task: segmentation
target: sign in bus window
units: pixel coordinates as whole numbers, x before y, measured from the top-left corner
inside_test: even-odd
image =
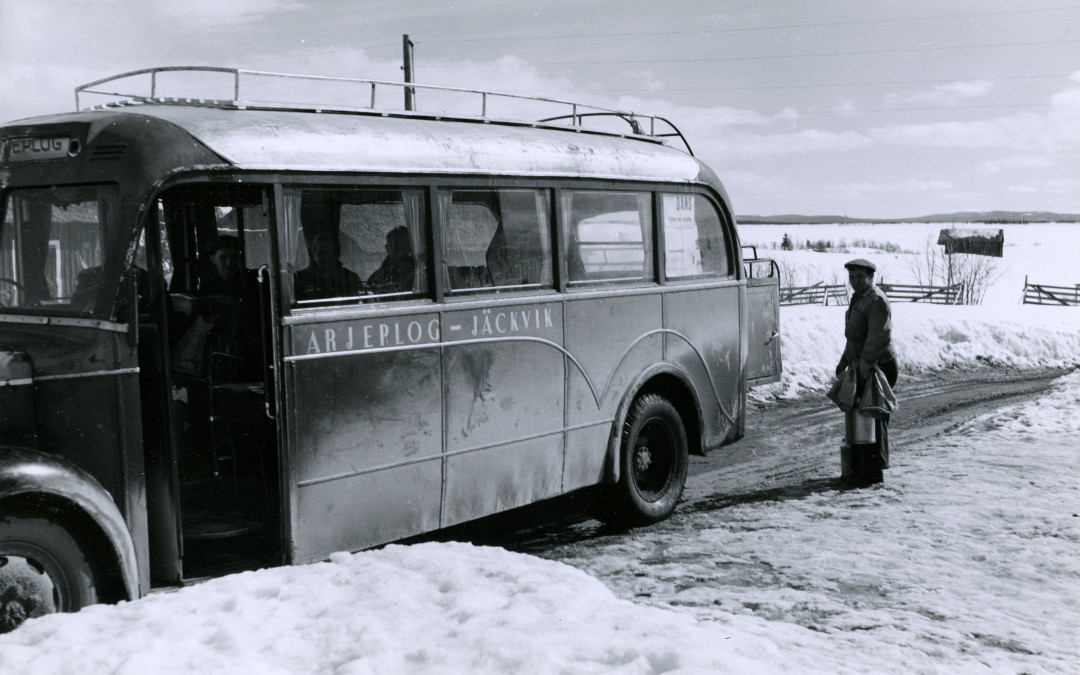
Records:
[[[117,210],[117,189],[111,186],[73,187],[12,190],[7,194],[3,220],[0,227],[0,307],[49,312],[88,314],[98,309],[104,312],[110,308],[97,308],[99,292],[105,280],[103,275],[105,231]]]
[[[448,190],[439,192],[440,210],[444,218],[444,279],[450,293],[490,289],[529,289],[553,287],[553,270],[550,228],[550,200],[546,190],[496,189],[492,190]]]
[[[298,305],[366,300],[393,300],[426,296],[428,291],[426,241],[423,193],[417,189],[306,189],[286,191],[287,255],[293,274],[294,294]]]
[[[665,274],[668,279],[707,276],[723,276],[728,274],[729,268],[720,217],[713,204],[701,195],[664,193],[662,197],[662,212],[665,247]]]
[[[653,278],[651,195],[647,193],[584,191],[567,191],[562,194],[562,214],[568,230],[565,239],[569,282],[614,281],[638,281]]]

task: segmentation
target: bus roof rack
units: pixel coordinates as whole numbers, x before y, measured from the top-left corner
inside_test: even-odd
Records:
[[[486,123],[547,127],[618,136],[663,143],[668,138],[678,138],[689,154],[693,153],[685,137],[671,122],[664,117],[551,98],[446,86],[343,77],[306,75],[208,66],[168,66],[129,71],[77,86],[75,90],[76,110],[147,104],[185,105],[235,109],[262,109],[371,114],[439,119],[472,120]],[[272,89],[290,81],[298,81],[309,86],[319,84],[362,85],[369,89],[362,105],[324,104],[309,100],[245,99],[241,97],[242,81],[246,89],[261,86],[252,84],[253,79]],[[463,94],[479,99],[479,113],[426,113],[400,108],[386,108],[377,106],[377,94],[380,88],[408,92],[415,102],[415,91],[421,90],[437,94]],[[159,75],[163,73],[207,74],[218,73],[231,76],[232,98],[170,97],[159,96]],[[490,117],[487,109],[491,100],[560,108],[570,112],[536,119],[524,111],[513,117]],[[621,121],[629,127],[629,134],[584,125],[598,118]],[[88,94],[107,97],[105,102],[82,108],[82,97]],[[149,82],[115,84],[122,80],[149,75]],[[111,83],[115,86],[106,90],[100,87]]]

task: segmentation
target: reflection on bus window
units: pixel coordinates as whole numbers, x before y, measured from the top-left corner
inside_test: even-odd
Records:
[[[665,250],[665,275],[670,279],[709,276],[726,276],[730,270],[720,217],[714,205],[700,194],[662,194],[662,204]]]
[[[529,289],[553,287],[553,272],[550,230],[550,203],[546,192],[536,190],[504,189],[500,190],[463,190],[443,191],[439,193],[440,209],[445,221],[444,229],[445,253],[443,259],[445,279],[450,292],[484,289]]]
[[[417,189],[344,189],[313,188],[286,190],[287,259],[293,274],[294,294],[299,305],[336,301],[343,302],[365,299],[389,300],[427,296],[428,290],[423,202],[423,192]]]
[[[104,234],[117,210],[117,190],[110,186],[76,187],[10,190],[5,197],[4,218],[0,226],[0,308],[30,309],[59,313],[106,315],[110,308],[98,305],[104,280],[103,273],[104,255],[103,250]]]
[[[618,282],[653,280],[652,229],[651,198],[648,193],[583,191],[566,191],[562,196],[563,221],[567,229],[566,238],[568,274],[570,283],[599,281]]]

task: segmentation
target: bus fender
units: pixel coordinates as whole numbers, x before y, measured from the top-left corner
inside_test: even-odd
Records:
[[[694,399],[694,411],[699,429],[703,428],[702,408],[697,399],[697,393],[688,375],[681,367],[669,362],[664,362],[651,365],[640,373],[628,387],[617,409],[609,441],[605,460],[604,483],[617,483],[620,478],[620,465],[619,456],[621,443],[622,429],[631,406],[649,382],[660,376],[675,377]]]
[[[75,506],[95,522],[107,538],[117,561],[123,582],[127,601],[139,598],[138,570],[134,545],[124,518],[110,495],[90,474],[62,459],[44,452],[0,444],[0,504],[11,498],[34,495],[47,495],[58,498]]]

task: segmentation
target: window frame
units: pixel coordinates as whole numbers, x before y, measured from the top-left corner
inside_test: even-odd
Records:
[[[557,256],[555,232],[556,224],[554,188],[550,185],[532,184],[528,185],[512,184],[508,181],[490,181],[481,185],[452,181],[438,183],[433,187],[434,199],[438,204],[438,213],[433,215],[433,223],[440,234],[442,247],[433,263],[437,273],[439,285],[445,298],[455,298],[491,294],[524,293],[550,293],[558,289]],[[449,213],[444,213],[444,206],[453,202],[444,200],[444,195],[452,200],[455,192],[494,192],[500,194],[506,192],[531,192],[537,209],[544,204],[546,223],[539,216],[535,222],[540,228],[537,233],[542,255],[540,262],[543,267],[539,268],[540,281],[534,283],[500,284],[491,273],[485,256],[485,268],[491,280],[491,285],[453,288],[450,280],[448,260],[448,233],[450,229]],[[497,228],[488,244],[489,250],[498,232]]]
[[[660,259],[658,254],[659,248],[663,244],[657,223],[657,210],[656,197],[662,184],[622,183],[615,184],[587,182],[580,184],[568,183],[559,191],[557,204],[560,253],[559,257],[564,266],[560,289],[564,292],[580,290],[584,291],[611,288],[658,285],[660,281],[658,266]],[[642,231],[643,270],[640,276],[583,279],[572,279],[570,267],[570,246],[572,239],[569,232],[570,223],[566,221],[567,210],[566,203],[567,196],[574,193],[619,193],[646,197],[646,204],[639,203],[638,212],[649,219],[648,232]]]
[[[432,302],[435,298],[431,267],[432,255],[432,218],[429,194],[431,186],[426,182],[413,182],[401,180],[376,180],[370,176],[349,176],[322,177],[317,181],[298,180],[301,176],[285,176],[275,181],[280,191],[281,205],[277,236],[280,264],[283,309],[289,314],[301,314],[311,311],[324,311],[330,308],[346,308],[387,303]],[[299,269],[293,269],[294,250],[301,240],[292,241],[294,230],[303,233],[303,225],[299,220],[295,228],[290,218],[301,218],[299,195],[306,191],[323,191],[336,193],[355,192],[400,192],[405,205],[409,191],[415,193],[419,207],[420,243],[425,249],[420,257],[414,256],[414,265],[423,267],[422,278],[424,282],[422,290],[364,294],[353,296],[301,299],[297,297],[295,277]],[[297,195],[295,217],[289,203],[293,194]],[[367,284],[367,278],[355,270],[350,270],[361,276],[362,283]],[[414,238],[414,251],[417,242]]]
[[[681,284],[713,280],[737,278],[737,260],[733,254],[735,249],[732,236],[733,228],[731,219],[727,211],[706,192],[701,190],[680,190],[660,187],[656,192],[658,248],[662,269],[660,276],[665,284]],[[666,195],[677,196],[685,196],[703,201],[711,207],[718,220],[719,243],[722,247],[726,270],[721,272],[710,271],[679,276],[669,276],[668,271],[668,252],[667,231],[664,225],[665,218],[664,199]]]

